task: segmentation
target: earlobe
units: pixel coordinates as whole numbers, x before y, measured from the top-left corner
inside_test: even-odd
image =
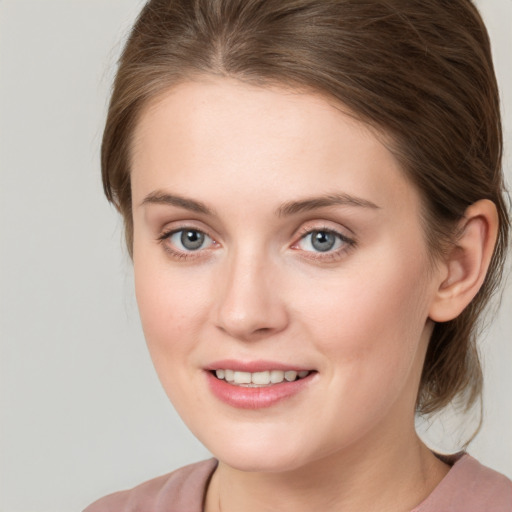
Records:
[[[499,221],[495,204],[489,200],[482,199],[468,207],[460,224],[460,234],[449,254],[447,254],[443,262],[445,272],[437,290],[429,312],[430,319],[437,322],[445,322],[456,318],[474,298],[484,281],[491,259],[496,241]]]

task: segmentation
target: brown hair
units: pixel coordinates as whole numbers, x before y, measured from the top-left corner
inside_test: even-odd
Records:
[[[479,13],[469,0],[153,0],[147,2],[132,30],[121,57],[111,99],[102,145],[102,168],[105,193],[123,215],[128,249],[131,255],[133,233],[130,176],[130,149],[133,132],[142,108],[159,93],[200,73],[227,76],[260,85],[278,84],[315,90],[339,101],[362,120],[393,140],[390,147],[423,197],[425,231],[432,255],[437,255],[454,236],[453,225],[462,218],[467,207],[483,197],[496,203],[500,222],[498,240],[486,279],[475,299],[456,320],[436,324],[427,352],[417,402],[418,412],[429,413],[438,410],[457,397],[468,407],[481,395],[482,374],[475,341],[479,317],[501,279],[508,242],[509,223],[501,168],[502,142],[498,93],[487,32]]]

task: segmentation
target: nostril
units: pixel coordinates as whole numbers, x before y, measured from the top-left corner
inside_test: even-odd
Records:
[[[259,328],[254,331],[255,334],[265,334],[271,331],[273,329],[266,327],[262,327],[264,328]]]

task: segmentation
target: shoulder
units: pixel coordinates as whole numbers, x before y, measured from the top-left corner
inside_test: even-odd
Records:
[[[201,512],[203,500],[207,484],[217,465],[215,458],[183,467],[170,473],[145,482],[130,490],[121,491],[107,496],[95,502],[85,509],[83,512]]]
[[[447,475],[429,497],[412,512],[437,512],[441,510],[445,512],[512,512],[512,481],[505,476],[483,465],[469,455],[463,453],[453,457],[453,466]]]

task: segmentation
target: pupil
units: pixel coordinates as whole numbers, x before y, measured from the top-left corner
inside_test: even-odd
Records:
[[[335,243],[335,236],[331,233],[324,231],[318,231],[312,233],[312,244],[315,249],[321,252],[325,252],[330,250],[334,247]]]
[[[204,241],[205,235],[198,231],[183,231],[181,237],[181,242],[184,247],[189,250],[195,250],[199,249],[202,245]]]

